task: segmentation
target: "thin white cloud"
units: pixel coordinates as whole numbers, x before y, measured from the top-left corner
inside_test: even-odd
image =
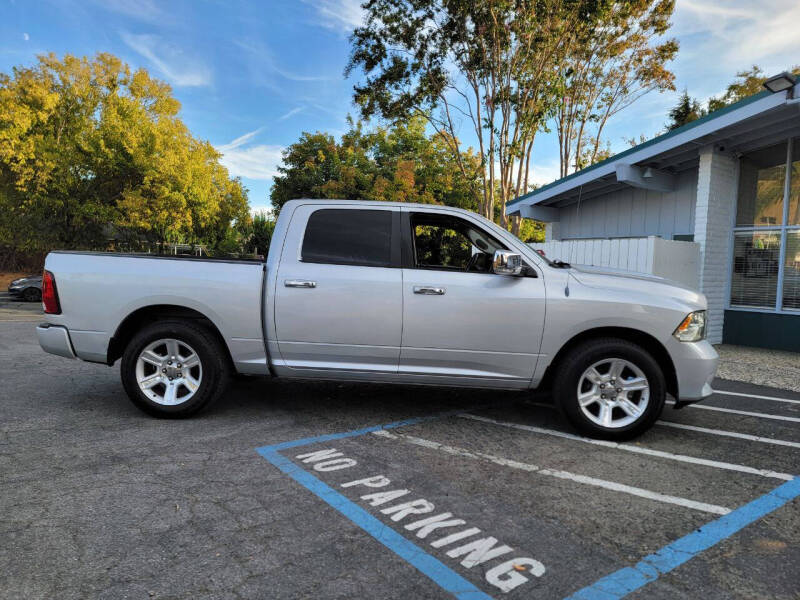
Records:
[[[540,163],[533,161],[529,175],[529,182],[537,186],[545,185],[554,181],[560,178],[560,167],[558,161],[552,161]]]
[[[281,161],[284,148],[279,145],[269,145],[263,144],[247,145],[262,129],[258,129],[240,136],[227,144],[217,146],[217,150],[222,154],[221,162],[229,171],[231,175],[257,180],[270,180],[278,174],[277,168]]]
[[[24,32],[23,35],[23,40],[25,41],[29,41],[30,39],[30,35],[26,32]]]
[[[282,121],[288,119],[304,110],[304,107],[300,106],[295,108],[294,108],[287,112],[277,120]]]
[[[103,9],[147,22],[163,23],[168,17],[157,5],[154,0],[92,0],[92,3]]]
[[[560,169],[558,161],[549,160],[541,163],[534,159],[532,159],[528,176],[529,185],[539,187],[552,182],[560,178]],[[500,168],[500,162],[495,159],[495,176],[499,178]],[[516,177],[518,164],[515,164],[514,171],[514,180],[516,183]],[[522,191],[523,194],[527,192]]]
[[[237,138],[225,145],[220,147],[220,152],[223,147],[229,150],[235,149],[241,147],[255,137],[259,133],[263,130],[263,127],[247,133]]]
[[[133,34],[123,31],[120,36],[125,44],[143,57],[156,68],[166,80],[177,86],[193,87],[210,85],[212,81],[212,74],[210,69],[195,57],[191,56],[175,45],[165,41],[160,36],[153,34]]]
[[[364,18],[364,12],[361,6],[362,0],[303,0],[304,3],[314,6],[317,12],[319,19],[318,24],[326,28],[340,32],[344,34],[348,34],[355,28],[363,24]]]
[[[240,48],[245,51],[250,71],[254,80],[273,85],[272,76],[268,81],[263,77],[267,74],[291,81],[300,82],[314,82],[329,81],[332,77],[325,75],[311,75],[298,73],[281,67],[271,51],[263,43],[256,41],[238,41],[234,43]]]

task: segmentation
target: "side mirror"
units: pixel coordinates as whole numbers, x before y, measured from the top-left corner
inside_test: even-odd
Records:
[[[516,276],[522,274],[522,261],[520,255],[507,250],[496,250],[493,259],[493,271],[495,274]]]

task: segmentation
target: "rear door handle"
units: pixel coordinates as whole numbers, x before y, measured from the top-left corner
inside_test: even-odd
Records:
[[[428,295],[444,295],[446,290],[441,287],[415,286],[414,285],[413,291],[415,294]]]
[[[302,288],[316,288],[316,282],[308,280],[296,280],[288,279],[284,281],[285,287]]]

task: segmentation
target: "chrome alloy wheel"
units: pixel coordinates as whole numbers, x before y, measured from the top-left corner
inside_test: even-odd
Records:
[[[136,378],[139,388],[146,397],[159,405],[172,406],[181,404],[192,398],[199,388],[202,380],[202,367],[200,359],[194,349],[184,342],[174,339],[159,339],[146,346],[138,356],[136,364]]]
[[[646,410],[649,400],[649,383],[643,372],[634,364],[627,360],[619,358],[608,358],[595,363],[585,370],[578,383],[577,393],[578,403],[583,414],[594,423],[605,428],[616,429],[628,426],[638,420]]]

